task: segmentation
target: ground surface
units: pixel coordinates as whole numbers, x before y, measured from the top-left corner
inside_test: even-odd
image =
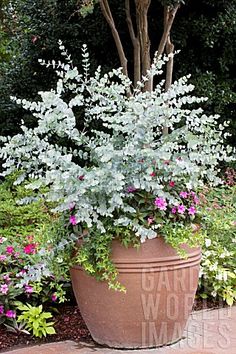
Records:
[[[179,342],[172,345],[160,348],[136,350],[116,350],[99,346],[92,342],[88,343],[71,341],[66,341],[41,345],[40,346],[26,347],[9,351],[8,354],[94,354],[159,354],[236,354],[236,306],[231,308],[211,309],[193,312],[190,318],[182,339]]]
[[[92,341],[89,333],[77,307],[72,305],[70,306],[64,306],[59,309],[60,313],[54,317],[56,333],[57,334],[49,336],[44,339],[35,339],[28,335],[20,334],[22,333],[17,334],[7,331],[4,325],[0,325],[0,350],[2,350],[13,346],[20,345],[31,345],[35,344],[68,340],[80,341],[81,340],[88,341]]]
[[[84,341],[91,344],[91,337],[81,316],[77,306],[72,305],[64,306],[59,309],[59,314],[55,316],[54,320],[55,322],[55,328],[57,333],[46,338],[40,339],[35,339],[30,336],[19,333],[18,334],[7,331],[4,325],[0,325],[0,350],[4,350],[11,347],[21,345],[31,345],[44,343],[70,340],[78,342],[79,341]],[[213,308],[222,307],[221,303],[210,301],[202,301],[196,300],[194,306],[194,310],[199,310],[209,308]]]

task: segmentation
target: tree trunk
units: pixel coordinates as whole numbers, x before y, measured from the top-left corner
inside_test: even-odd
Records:
[[[109,0],[99,0],[99,3],[103,14],[107,22],[111,29],[112,34],[116,45],[120,61],[121,65],[123,69],[123,73],[128,77],[127,59],[125,55],[122,43],[113,18],[108,1]]]
[[[133,46],[134,54],[133,52],[134,66],[134,85],[136,88],[137,82],[141,80],[141,57],[140,59],[141,51],[139,38],[135,33],[134,28],[131,16],[130,7],[130,0],[125,0],[125,5],[126,19],[129,31],[130,36]]]
[[[142,75],[146,75],[148,69],[149,71],[151,63],[150,52],[150,41],[148,31],[148,20],[147,16],[149,7],[151,2],[151,0],[135,0],[136,10],[136,19],[138,32],[138,36],[140,44],[141,50],[141,67]],[[150,91],[152,90],[152,81],[150,80],[145,83],[145,90]]]

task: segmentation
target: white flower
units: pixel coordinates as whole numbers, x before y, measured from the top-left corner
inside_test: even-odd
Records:
[[[208,247],[211,245],[211,240],[209,239],[205,239],[205,246]]]

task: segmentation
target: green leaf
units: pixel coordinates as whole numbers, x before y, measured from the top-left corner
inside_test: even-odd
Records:
[[[56,333],[55,329],[52,327],[46,327],[45,331],[46,329],[47,334],[51,334],[51,335]]]

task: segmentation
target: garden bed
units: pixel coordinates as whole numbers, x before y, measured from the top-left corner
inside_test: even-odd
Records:
[[[59,308],[59,313],[54,316],[56,334],[48,336],[45,338],[39,339],[26,334],[20,333],[14,333],[7,331],[6,327],[3,325],[0,326],[0,352],[10,348],[14,346],[21,346],[39,344],[51,342],[70,340],[79,341],[90,341],[92,340],[88,330],[81,316],[77,306],[73,305],[67,305]]]

